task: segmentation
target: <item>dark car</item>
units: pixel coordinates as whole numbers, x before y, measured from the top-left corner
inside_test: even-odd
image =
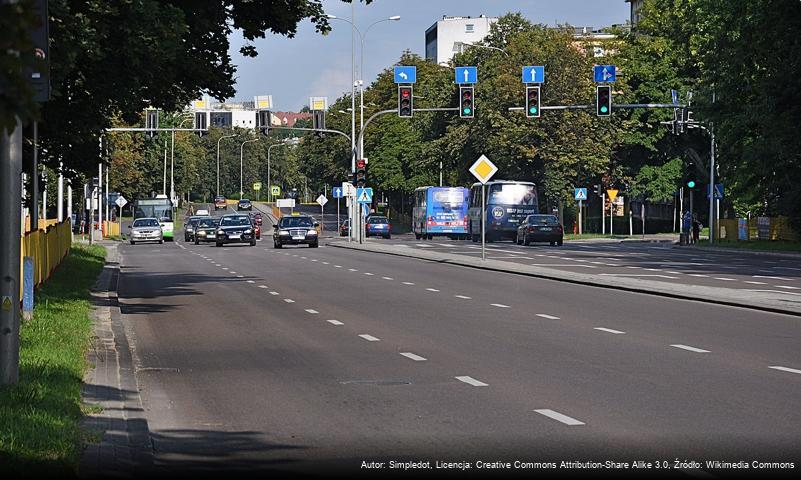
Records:
[[[345,236],[349,235],[350,231],[350,219],[348,219],[343,222],[340,226],[339,231],[340,236]]]
[[[374,236],[382,236],[386,239],[391,239],[391,225],[387,217],[375,215],[372,215],[366,218],[365,232],[367,237]]]
[[[211,217],[204,217],[198,221],[194,229],[194,234],[193,236],[194,244],[197,245],[201,242],[207,242],[216,241],[216,233],[219,222],[219,220]]]
[[[550,245],[557,245],[561,246],[563,243],[563,227],[556,216],[552,215],[538,215],[530,215],[523,220],[518,227],[516,237],[516,243],[519,245],[524,245],[528,246],[531,242],[550,242]]]
[[[318,248],[318,234],[317,227],[320,225],[315,221],[313,217],[306,215],[291,215],[282,217],[274,227],[274,232],[273,236],[275,248],[281,248],[285,245],[292,245],[307,244],[311,248]]]
[[[234,214],[230,215],[225,215],[221,217],[216,232],[216,246],[220,247],[228,243],[249,243],[251,247],[256,245],[256,236],[255,229],[248,215],[243,215]]]
[[[222,209],[224,210],[227,209],[227,202],[225,197],[223,196],[216,196],[214,200],[215,210]]]
[[[237,205],[237,209],[238,211],[245,210],[252,210],[252,204],[250,200],[248,199],[242,199],[238,201]]]
[[[196,226],[198,222],[201,218],[209,218],[205,216],[191,216],[188,217],[184,226],[184,239],[187,243],[194,240],[194,231]]]

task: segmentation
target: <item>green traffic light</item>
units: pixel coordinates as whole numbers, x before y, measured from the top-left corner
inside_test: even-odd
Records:
[[[601,112],[603,113],[607,113],[608,110],[606,106],[602,106],[601,108]]]
[[[471,109],[469,107],[465,107],[463,110],[464,114],[469,114],[471,113]]]
[[[531,106],[533,107],[530,107],[530,113],[535,114],[537,113],[537,108],[535,106]]]
[[[694,188],[695,186],[695,182],[691,180],[687,182],[687,186],[690,188]]]

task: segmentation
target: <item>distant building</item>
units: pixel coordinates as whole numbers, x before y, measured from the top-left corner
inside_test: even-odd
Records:
[[[443,16],[442,20],[438,21],[425,31],[425,59],[441,64],[448,63],[456,53],[461,53],[465,47],[464,43],[472,44],[481,41],[489,34],[491,25],[499,19],[482,15],[476,18],[453,16]]]
[[[280,112],[272,112],[272,121],[273,125],[279,125],[289,127],[294,127],[298,120],[311,120],[311,113]]]
[[[586,27],[573,27],[572,35],[574,40],[574,45],[578,48],[585,50],[588,54],[594,57],[602,57],[614,53],[614,48],[610,48],[611,41],[617,39],[616,35],[609,33],[602,29],[597,30],[592,27],[584,26]]]
[[[625,0],[626,3],[630,3],[630,23],[632,27],[636,27],[636,26],[640,19],[640,12],[644,4],[644,0]]]

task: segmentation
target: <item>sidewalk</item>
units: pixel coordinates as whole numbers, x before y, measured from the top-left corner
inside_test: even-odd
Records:
[[[152,463],[152,452],[147,421],[144,417],[138,386],[136,381],[130,348],[122,321],[116,292],[120,266],[120,256],[117,248],[118,242],[104,240],[96,242],[107,249],[106,265],[92,292],[94,334],[92,347],[88,354],[90,369],[85,376],[82,391],[83,400],[86,405],[99,407],[101,412],[89,414],[84,418],[83,425],[89,437],[99,440],[95,443],[88,442],[81,456],[78,472],[80,478],[135,478],[149,470]]]

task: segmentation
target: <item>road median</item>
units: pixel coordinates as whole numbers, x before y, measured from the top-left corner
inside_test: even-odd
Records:
[[[754,289],[731,289],[689,284],[680,284],[622,277],[606,276],[585,273],[569,272],[538,266],[532,266],[498,260],[484,260],[451,253],[416,249],[397,245],[368,242],[361,244],[354,242],[333,241],[327,245],[332,247],[418,259],[465,267],[559,281],[589,286],[717,304],[755,309],[764,311],[801,316],[801,295],[795,295],[790,292]]]

